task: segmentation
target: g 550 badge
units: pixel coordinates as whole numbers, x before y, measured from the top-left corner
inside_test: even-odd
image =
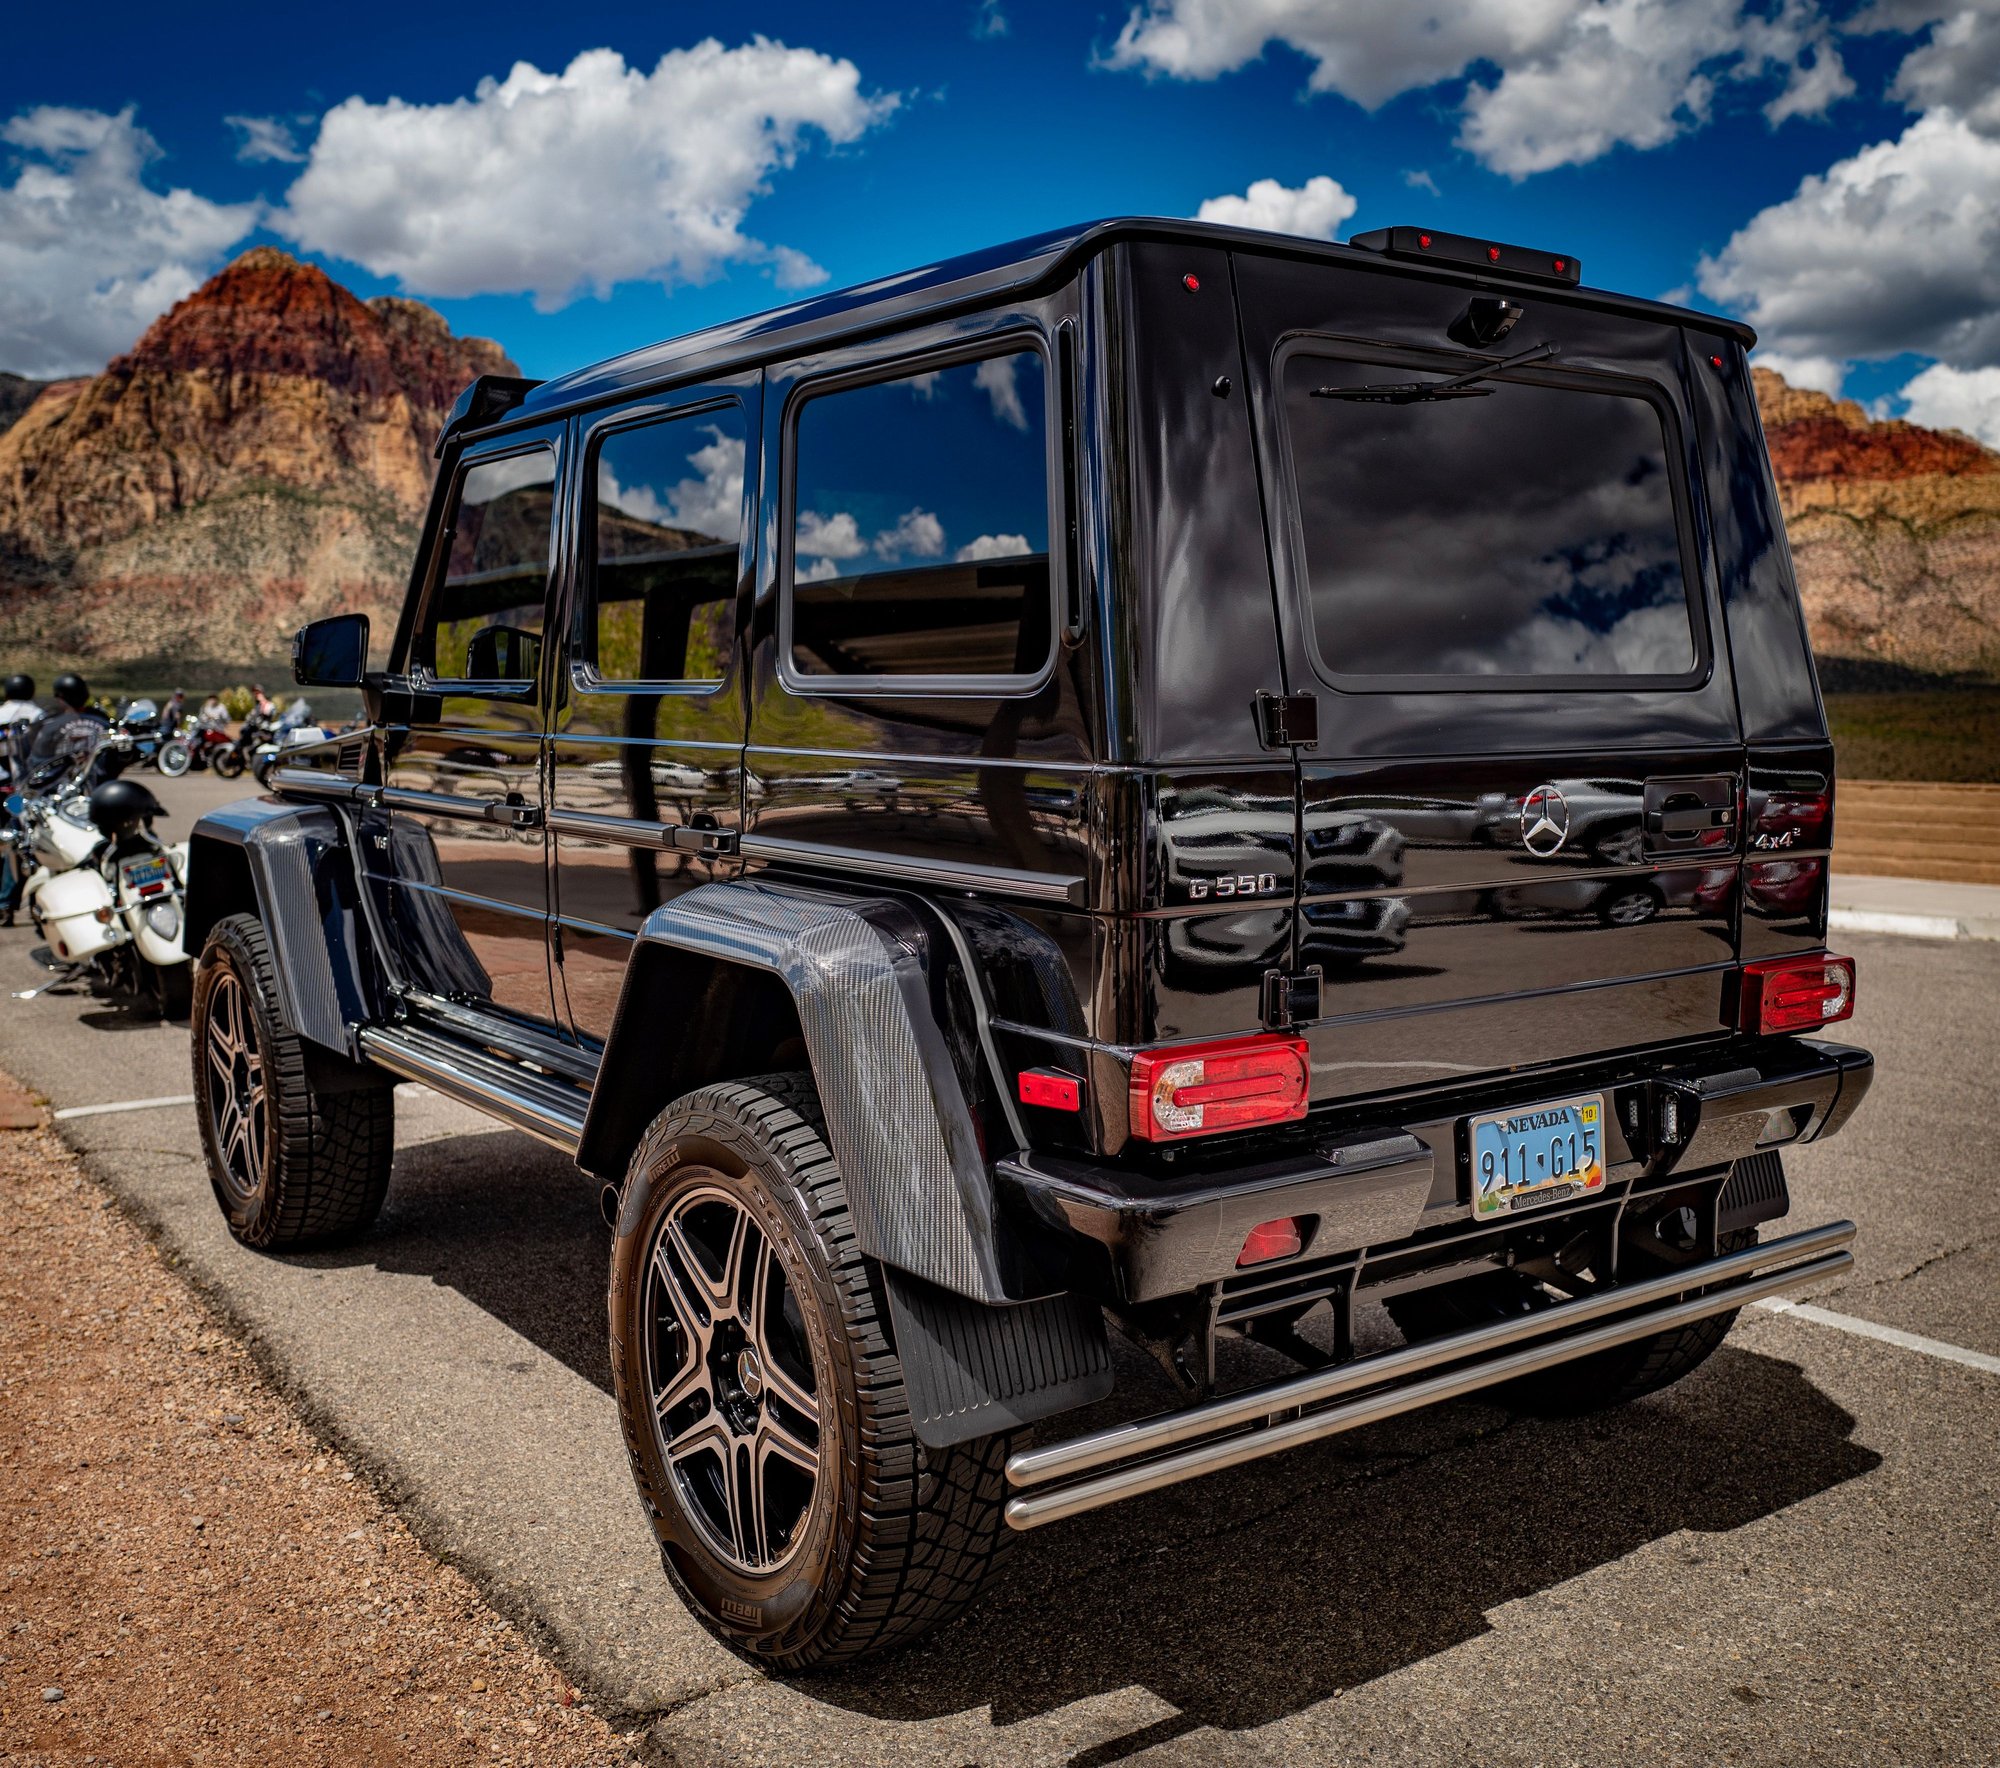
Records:
[[[1217,879],[1192,880],[1188,885],[1189,899],[1195,901],[1215,899],[1254,897],[1275,894],[1278,889],[1277,875],[1269,873],[1228,875]]]

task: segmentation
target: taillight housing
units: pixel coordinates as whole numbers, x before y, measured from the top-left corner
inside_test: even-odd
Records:
[[[1804,1031],[1849,1018],[1855,1008],[1856,975],[1853,959],[1819,953],[1811,957],[1764,960],[1744,966],[1738,986],[1736,1022],[1739,1030],[1757,1035]]]
[[[1275,1124],[1305,1117],[1308,1103],[1310,1063],[1308,1044],[1301,1038],[1264,1035],[1138,1053],[1133,1060],[1130,1078],[1129,1132],[1136,1138],[1157,1143]]]

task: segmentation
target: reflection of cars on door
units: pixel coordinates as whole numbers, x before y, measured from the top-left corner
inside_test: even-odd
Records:
[[[787,1669],[844,1662],[907,1641],[966,1605],[1024,1531],[1466,1391],[1555,1412],[1624,1402],[1697,1368],[1743,1305],[1844,1269],[1846,1223],[1757,1242],[1789,1208],[1782,1149],[1838,1131],[1867,1091],[1870,1057],[1816,1037],[1848,1015],[1853,968],[1823,947],[1832,761],[1751,395],[1743,327],[1581,286],[1571,257],[1399,228],[1343,246],[1184,223],[1120,222],[1025,241],[643,350],[547,383],[482,378],[448,421],[407,607],[373,655],[360,615],[317,622],[298,636],[300,680],[362,689],[366,725],[284,756],[270,792],[202,819],[188,876],[196,1106],[216,1198],[243,1243],[278,1250],[365,1231],[390,1184],[395,1081],[417,1080],[573,1155],[615,1222],[606,1290],[612,1382],[643,1512],[677,1590],[736,1647]],[[1381,1299],[1408,1342],[1359,1354],[1354,1310]],[[1113,1332],[1154,1352],[1174,1402],[1123,1376]],[[1248,1336],[1298,1365],[1217,1355]]]

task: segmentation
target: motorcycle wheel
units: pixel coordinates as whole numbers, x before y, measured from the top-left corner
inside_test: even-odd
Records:
[[[212,763],[218,776],[228,779],[238,778],[245,770],[245,760],[241,753],[233,747],[219,750]]]
[[[193,764],[193,756],[189,745],[183,739],[175,738],[163,743],[155,756],[155,766],[164,777],[179,778],[186,774]]]
[[[149,973],[146,978],[153,1003],[162,1019],[174,1021],[188,1020],[192,1007],[193,965],[189,961],[162,967],[148,963],[142,965]]]

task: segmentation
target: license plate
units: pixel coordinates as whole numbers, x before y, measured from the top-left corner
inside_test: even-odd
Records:
[[[1599,1192],[1604,1186],[1603,1139],[1604,1118],[1602,1094],[1590,1094],[1469,1120],[1474,1219],[1489,1219]]]
[[[167,886],[170,882],[170,875],[165,861],[157,856],[123,862],[121,870],[124,883],[128,891],[140,893]]]

